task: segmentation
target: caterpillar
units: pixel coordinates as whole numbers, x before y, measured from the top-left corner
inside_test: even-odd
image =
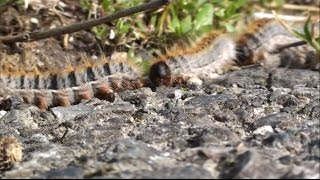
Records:
[[[302,68],[319,69],[319,59],[314,48],[309,45],[305,45],[297,46],[285,49],[278,52],[278,48],[282,45],[289,44],[297,42],[302,40],[296,37],[275,20],[268,18],[264,18],[258,20],[254,22],[246,29],[244,33],[240,34],[238,38],[236,38],[235,42],[237,45],[237,58],[236,60],[238,64],[243,65],[253,64],[264,61],[263,63],[275,66],[285,66],[293,68]],[[297,23],[290,23],[290,27],[299,32],[303,32],[304,25],[299,22]],[[316,22],[312,28],[315,34],[319,34],[319,30],[317,26],[319,26],[319,22]]]
[[[23,155],[22,151],[23,149],[21,145],[18,141],[14,136],[0,136],[0,172],[5,171],[11,168],[13,164],[13,163],[18,162],[22,160],[22,155]]]
[[[72,66],[59,71],[53,71],[41,72],[37,71],[29,72],[11,72],[3,70],[0,73],[0,84],[2,88],[0,88],[0,94],[6,99],[11,96],[16,95],[21,96],[24,102],[29,104],[33,104],[37,106],[42,110],[46,110],[51,107],[58,106],[67,106],[81,101],[82,100],[88,100],[94,97],[110,101],[114,101],[114,94],[112,93],[125,89],[133,89],[140,88],[146,85],[147,81],[143,79],[139,70],[138,66],[132,63],[119,53],[114,55],[108,60],[104,55],[96,62],[92,63],[88,62],[74,68]]]
[[[153,64],[150,69],[150,80],[157,86],[161,85],[165,85],[169,86],[175,84],[179,84],[183,82],[188,81],[192,76],[201,77],[210,77],[212,74],[212,72],[218,72],[223,73],[227,69],[233,65],[233,59],[237,58],[235,52],[236,47],[233,41],[231,36],[226,35],[222,35],[218,32],[211,32],[204,37],[201,41],[192,46],[187,48],[181,47],[175,47],[169,50],[165,54],[154,60]]]
[[[308,45],[297,47],[289,48],[279,53],[271,53],[276,49],[278,45],[286,44],[298,41],[300,40],[291,34],[281,25],[273,19],[262,18],[254,22],[241,34],[237,36],[233,36],[226,34],[210,33],[194,45],[186,48],[180,48],[174,47],[165,54],[153,60],[153,63],[150,69],[149,77],[152,83],[156,86],[164,85],[168,86],[192,83],[196,80],[202,80],[215,78],[218,75],[236,69],[242,66],[254,64],[264,61],[269,61],[270,58],[278,62],[279,65],[284,64],[290,60],[293,67],[297,64],[304,67],[309,65],[313,69],[319,69],[319,58],[314,49]],[[292,26],[298,31],[303,31],[303,24],[293,24]]]

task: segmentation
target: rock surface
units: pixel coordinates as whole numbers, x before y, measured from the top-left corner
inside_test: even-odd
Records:
[[[57,107],[43,113],[33,106],[23,106],[0,112],[0,135],[14,135],[23,145],[23,160],[11,169],[0,174],[0,178],[189,178],[320,178],[320,137],[319,72],[299,69],[277,69],[270,78],[265,70],[259,66],[231,72],[209,82],[204,82],[201,87],[158,87],[155,93],[148,88],[118,93],[114,103],[96,99],[68,107]]]

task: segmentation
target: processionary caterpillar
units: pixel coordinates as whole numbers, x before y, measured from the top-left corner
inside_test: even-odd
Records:
[[[169,86],[181,84],[193,83],[194,79],[203,80],[214,78],[218,75],[245,65],[255,64],[260,62],[267,63],[271,60],[273,64],[289,66],[295,68],[304,68],[319,69],[319,56],[310,45],[306,45],[289,48],[277,53],[274,52],[278,46],[295,42],[301,41],[287,30],[275,20],[262,18],[252,23],[243,33],[238,36],[233,36],[225,34],[210,33],[194,45],[186,48],[172,48],[164,55],[156,59],[151,67],[149,77],[153,84],[157,86],[164,85]],[[299,32],[303,32],[303,23],[291,24]],[[315,30],[319,33],[319,29]]]
[[[134,89],[143,87],[145,82],[137,66],[127,60],[127,59],[120,55],[114,55],[111,61],[103,56],[101,59],[94,63],[87,63],[75,68],[70,67],[61,71],[45,72],[11,72],[1,71],[0,73],[1,95],[6,98],[15,95],[21,96],[26,103],[33,104],[44,110],[50,107],[59,106],[67,106],[81,101],[82,100],[88,100],[94,97],[101,99],[112,101],[114,100],[114,95],[113,93],[123,89]]]

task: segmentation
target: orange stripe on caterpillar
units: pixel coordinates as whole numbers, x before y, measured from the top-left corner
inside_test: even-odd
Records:
[[[19,72],[13,73],[12,72],[8,73],[5,71],[0,73],[0,84],[3,88],[1,95],[4,97],[9,97],[13,95],[20,95],[26,103],[34,104],[44,110],[56,106],[67,106],[71,104],[78,103],[82,100],[88,100],[94,97],[100,98],[105,100],[114,101],[114,96],[112,93],[122,90],[139,88],[145,86],[147,81],[142,78],[139,68],[131,63],[124,56],[117,56],[116,54],[108,61],[104,56],[97,63],[91,64],[87,63],[81,66],[74,68],[68,68],[60,72],[30,73]]]

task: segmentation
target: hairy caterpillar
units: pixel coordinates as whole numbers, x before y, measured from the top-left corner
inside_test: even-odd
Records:
[[[294,43],[302,40],[297,38],[276,21],[272,19],[263,18],[255,21],[247,29],[244,33],[240,34],[238,38],[237,37],[235,41],[237,45],[237,57],[236,61],[241,65],[253,64],[259,62],[263,61],[263,63],[275,66],[285,66],[293,68],[304,68],[319,69],[319,60],[314,48],[309,45],[305,45],[297,46],[285,49],[278,52],[278,48],[282,45]],[[304,24],[300,23],[290,23],[290,27],[299,32],[303,32]],[[313,30],[315,34],[319,34],[319,30],[316,26],[319,22],[314,24]]]
[[[131,63],[124,57],[115,53],[109,61],[106,57],[102,57],[98,62],[84,64],[75,68],[70,67],[57,72],[58,71],[48,72],[8,72],[3,69],[0,73],[0,84],[2,88],[0,88],[0,94],[5,98],[15,95],[18,95],[22,97],[25,103],[34,104],[43,110],[55,106],[67,106],[81,101],[82,100],[88,100],[94,97],[106,100],[113,101],[115,97],[113,93],[123,89],[135,89],[145,86],[146,81],[142,77],[140,72],[137,66]]]
[[[167,54],[155,59],[150,71],[149,78],[155,86],[165,85],[167,86],[190,83],[194,78],[202,80],[216,77],[217,75],[241,67],[239,66],[254,64],[263,61],[269,61],[270,56],[275,61],[282,61],[279,64],[290,61],[293,66],[299,64],[304,67],[308,65],[319,69],[319,60],[317,55],[312,47],[308,45],[290,48],[278,53],[272,53],[279,45],[291,43],[300,40],[291,34],[282,26],[274,20],[264,18],[253,22],[244,33],[234,37],[230,35],[215,33],[210,33],[193,46],[186,48],[174,48],[169,50]],[[300,32],[303,30],[303,24],[294,24],[293,27]],[[294,54],[296,55],[290,56],[287,54]]]
[[[0,136],[0,172],[5,171],[11,168],[13,164],[13,163],[18,162],[22,160],[22,149],[23,149],[21,145],[14,136]]]
[[[220,35],[222,33],[212,32],[207,35],[200,41],[193,46],[187,48],[183,48],[175,47],[167,52],[166,55],[163,55],[156,59],[150,70],[150,80],[157,86],[161,85],[161,84],[169,86],[175,84],[179,84],[188,80],[193,77],[199,77],[203,78],[212,76],[217,72],[222,73],[236,64],[232,62],[236,57],[236,45],[233,41],[232,37],[228,35]]]

